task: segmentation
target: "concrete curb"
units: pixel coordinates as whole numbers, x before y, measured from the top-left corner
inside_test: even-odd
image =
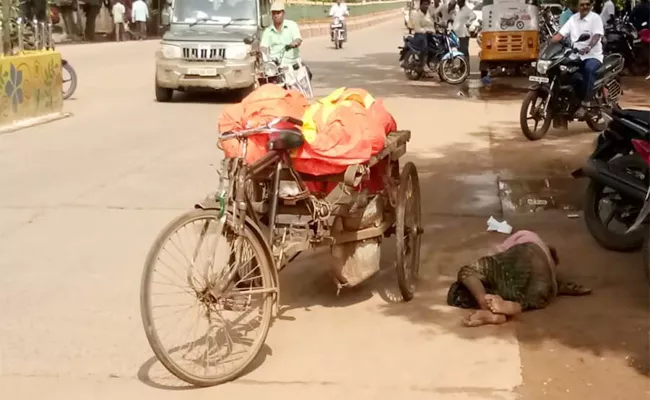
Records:
[[[41,116],[17,121],[8,125],[0,126],[0,135],[15,132],[27,128],[44,124],[66,118],[72,116],[72,113],[66,112],[57,112]]]
[[[387,11],[356,17],[351,17],[347,19],[347,29],[350,31],[362,29],[388,21],[402,14],[402,8],[398,9]],[[330,23],[329,20],[327,22],[305,23],[299,23],[302,37],[305,38],[329,35],[329,27]]]

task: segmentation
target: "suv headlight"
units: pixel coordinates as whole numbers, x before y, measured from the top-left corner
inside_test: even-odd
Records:
[[[161,50],[163,58],[168,59],[178,59],[182,58],[182,50],[180,46],[170,44],[166,44],[162,43],[162,48]]]
[[[250,52],[251,47],[248,45],[238,45],[226,47],[225,52],[225,58],[229,60],[243,60],[247,57]]]
[[[550,61],[546,60],[539,60],[537,63],[537,71],[538,73],[543,75],[547,73],[548,70],[551,63]]]

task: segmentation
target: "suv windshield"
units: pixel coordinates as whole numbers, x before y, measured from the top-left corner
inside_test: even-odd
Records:
[[[245,23],[250,22],[256,23],[256,0],[176,0],[174,6],[172,18],[172,22],[177,23],[184,23],[227,24],[233,22]]]

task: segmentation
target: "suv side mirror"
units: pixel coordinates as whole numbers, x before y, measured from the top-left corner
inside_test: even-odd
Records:
[[[261,16],[261,26],[262,28],[266,28],[266,27],[270,26],[270,20],[269,15],[265,15],[267,14]]]
[[[254,38],[255,37],[252,36],[244,38],[243,42],[248,45],[250,45],[254,42]]]

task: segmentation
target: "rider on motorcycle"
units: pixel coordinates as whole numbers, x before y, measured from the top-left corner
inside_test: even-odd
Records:
[[[638,31],[643,27],[643,23],[646,22],[650,27],[650,2],[647,0],[641,0],[632,11],[630,19],[633,24]]]
[[[285,12],[284,2],[277,1],[272,4],[271,9],[273,24],[264,30],[260,43],[260,47],[263,53],[267,53],[272,58],[281,59],[282,66],[291,66],[297,63],[300,59],[299,46],[303,43],[298,25],[293,21],[284,19]]]
[[[420,0],[419,9],[412,12],[411,17],[414,33],[414,43],[417,48],[420,49],[420,60],[421,66],[424,70],[428,68],[426,61],[427,49],[428,46],[427,35],[431,33],[435,33],[435,24],[433,18],[429,12],[430,4],[430,0]]]
[[[339,19],[343,27],[343,40],[347,42],[347,26],[345,20],[345,16],[349,16],[349,11],[346,4],[341,2],[341,0],[336,0],[336,3],[332,5],[329,12],[329,16],[335,18]]]
[[[581,72],[583,76],[582,93],[582,107],[577,111],[576,116],[579,119],[584,118],[587,110],[591,105],[593,98],[593,89],[596,79],[596,72],[603,62],[603,51],[601,42],[601,38],[604,34],[604,28],[602,20],[599,15],[591,11],[591,4],[590,0],[579,0],[579,13],[572,16],[562,27],[559,33],[552,37],[552,42],[560,42],[564,37],[569,37],[574,45],[579,51],[580,57],[582,61]],[[582,34],[589,34],[591,37],[588,42],[577,43],[578,39]]]

